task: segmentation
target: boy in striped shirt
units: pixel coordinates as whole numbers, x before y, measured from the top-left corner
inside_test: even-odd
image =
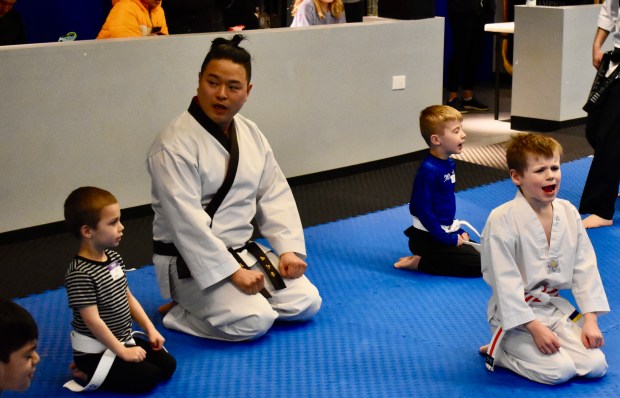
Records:
[[[121,224],[119,203],[110,192],[94,187],[81,187],[72,192],[66,200],[64,206],[65,219],[71,233],[80,239],[79,251],[69,267],[65,279],[65,284],[73,317],[72,345],[74,353],[73,376],[90,382],[85,389],[95,389],[100,386],[108,390],[127,392],[144,392],[150,390],[163,380],[170,379],[176,368],[176,360],[163,349],[164,338],[156,329],[139,303],[128,288],[123,261],[119,254],[111,250],[119,244],[125,227]],[[96,372],[103,373],[98,368],[104,361],[104,355],[111,355],[114,361],[102,380],[93,380]],[[136,321],[146,333],[148,340],[132,337],[132,320]]]

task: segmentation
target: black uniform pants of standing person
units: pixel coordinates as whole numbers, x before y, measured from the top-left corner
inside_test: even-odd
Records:
[[[480,253],[473,247],[469,245],[453,246],[446,245],[438,242],[432,238],[431,234],[426,231],[420,230],[412,226],[405,231],[405,235],[409,237],[409,247],[412,253],[421,257],[418,267],[418,271],[435,275],[466,277],[477,277],[481,276],[481,260]]]
[[[579,210],[580,214],[594,214],[609,221],[613,219],[620,180],[620,82],[616,79],[610,86],[604,96],[599,100],[601,104],[589,112],[587,119],[586,132],[586,138],[594,150],[594,157],[587,178],[580,203]]]
[[[484,41],[484,16],[464,13],[448,13],[448,20],[452,33],[452,49],[447,71],[447,88],[449,92],[458,92],[459,83],[463,90],[473,90],[478,67],[480,61],[482,45]]]
[[[345,15],[347,23],[363,22],[364,9],[363,4],[365,3],[361,0],[353,3],[344,3]]]
[[[170,378],[176,369],[176,362],[174,358],[163,349],[156,351],[152,349],[148,341],[140,338],[134,338],[136,344],[144,349],[147,355],[144,361],[137,363],[124,361],[118,357],[115,358],[111,368],[100,389],[111,391],[130,393],[143,393],[148,392],[161,382]],[[92,377],[103,354],[85,354],[87,355],[74,356],[74,361],[78,369],[86,373],[90,379]]]

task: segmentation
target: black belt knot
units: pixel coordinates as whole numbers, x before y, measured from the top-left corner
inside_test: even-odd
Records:
[[[251,269],[237,253],[245,249],[256,258],[261,266],[264,270],[272,284],[275,290],[280,290],[286,288],[284,281],[276,268],[269,259],[267,255],[256,242],[250,241],[241,247],[236,249],[229,248],[228,250],[242,268]],[[173,256],[177,257],[177,274],[179,279],[191,278],[191,272],[188,267],[187,264],[174,244],[153,240],[153,249],[155,254],[169,256]],[[267,298],[272,297],[267,290],[263,288],[260,292]]]

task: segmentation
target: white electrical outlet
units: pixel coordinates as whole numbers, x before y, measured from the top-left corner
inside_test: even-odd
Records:
[[[406,76],[402,75],[400,76],[393,76],[392,81],[392,90],[404,90],[406,86]]]

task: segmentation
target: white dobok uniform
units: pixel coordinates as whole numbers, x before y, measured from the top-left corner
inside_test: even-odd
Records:
[[[294,252],[302,258],[306,255],[303,229],[292,193],[266,139],[254,123],[240,115],[234,117],[239,150],[239,163],[233,185],[212,220],[204,209],[222,184],[230,158],[229,153],[222,144],[223,132],[210,133],[193,115],[199,113],[206,118],[195,101],[189,110],[183,113],[161,132],[153,144],[147,159],[147,167],[152,179],[152,206],[155,213],[153,231],[155,240],[174,244],[191,270],[191,278],[179,279],[176,268],[177,256],[153,255],[160,289],[164,298],[172,298],[177,304],[164,318],[164,326],[202,337],[233,341],[248,340],[262,335],[270,328],[276,318],[287,320],[305,320],[311,318],[320,308],[321,298],[315,286],[304,276],[294,279],[284,279],[287,288],[275,291],[269,279],[265,276],[265,287],[273,296],[268,300],[260,294],[248,295],[231,283],[228,277],[239,269],[239,264],[227,250],[242,247],[251,238],[253,230],[251,222],[255,217],[261,233],[277,253]],[[244,250],[238,254],[253,269],[262,270],[253,256]],[[277,268],[279,262],[277,255],[269,251],[268,256]]]
[[[570,320],[565,307],[572,308],[566,300],[556,296],[546,302],[525,303],[525,294],[542,288],[553,289],[571,289],[573,295],[581,313],[595,312],[600,315],[609,312],[609,307],[597,266],[594,250],[576,208],[566,200],[558,199],[553,200],[553,221],[549,245],[541,222],[521,192],[517,192],[515,199],[500,206],[492,211],[483,230],[481,255],[483,277],[493,292],[488,304],[487,316],[492,333],[500,326],[506,331],[496,355],[495,364],[509,369],[532,380],[547,384],[557,384],[576,376],[599,377],[605,374],[607,367],[604,355],[600,349],[586,349],[581,340],[581,328]],[[535,318],[555,332],[560,341],[561,347],[557,353],[550,355],[542,354],[524,325]]]

